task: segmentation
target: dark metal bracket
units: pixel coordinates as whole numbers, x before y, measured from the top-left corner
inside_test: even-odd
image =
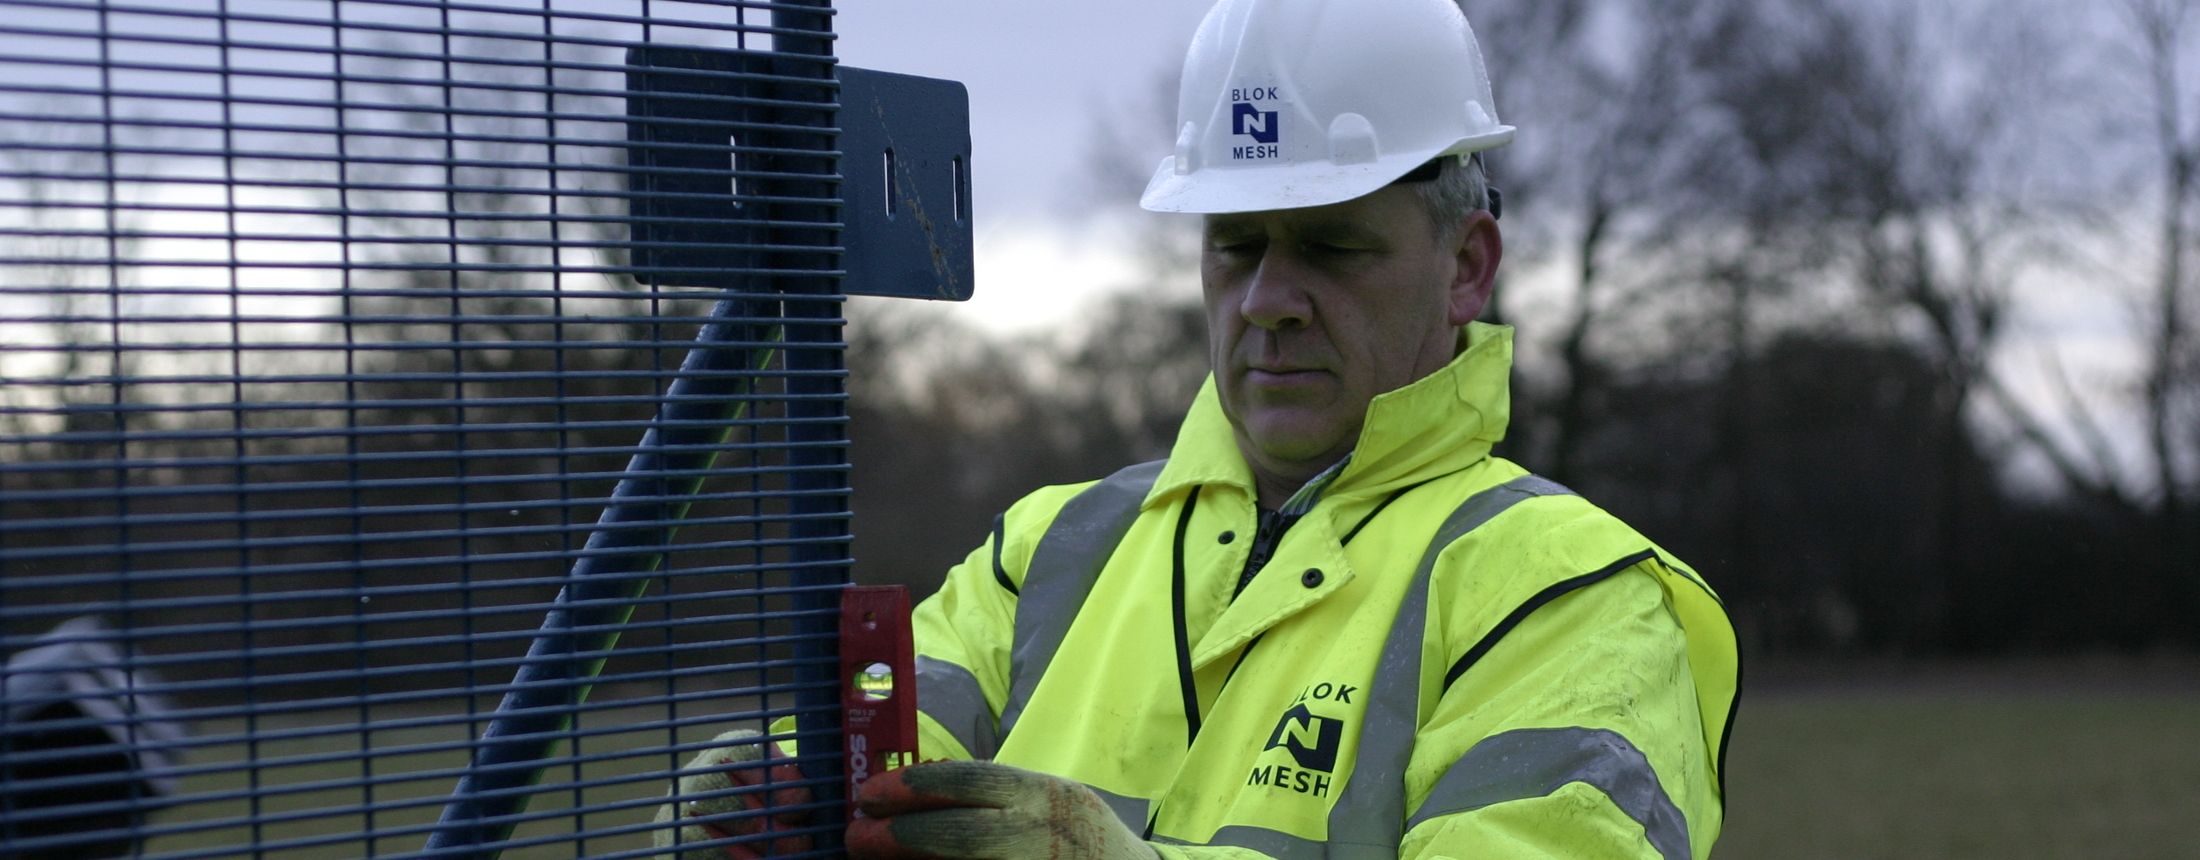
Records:
[[[772,53],[690,48],[647,47],[631,49],[629,77],[630,204],[633,261],[662,285],[734,289],[754,266],[765,217],[743,210],[742,176],[768,173],[770,156],[735,144],[746,136],[768,136],[781,105],[772,99]],[[839,66],[843,290],[846,294],[960,301],[971,297],[974,287],[968,90],[958,82]]]
[[[846,293],[960,301],[973,296],[973,238],[970,191],[971,142],[967,91],[961,83],[842,66],[840,112],[844,219],[847,226]]]

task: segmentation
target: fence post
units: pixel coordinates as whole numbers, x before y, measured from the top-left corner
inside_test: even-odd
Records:
[[[834,134],[833,158],[788,164],[787,174],[809,174],[816,179],[785,179],[774,196],[820,201],[775,209],[774,246],[806,248],[778,253],[775,270],[820,274],[787,275],[780,280],[786,332],[789,401],[788,442],[796,487],[792,497],[797,587],[795,599],[801,624],[837,632],[838,592],[826,587],[850,582],[847,507],[847,465],[841,289],[837,272],[844,234],[822,226],[840,221],[838,190],[828,179],[839,173],[837,111],[827,110],[810,116],[823,124],[810,133]],[[836,639],[802,634],[797,642],[797,706],[803,715],[802,768],[806,777],[834,778],[818,798],[822,809],[841,809],[842,741],[839,730],[840,684]],[[785,76],[815,79],[818,85],[788,85],[790,89],[821,93],[837,104],[829,0],[785,0],[772,9],[775,61]],[[829,827],[819,847],[838,849],[839,830]]]

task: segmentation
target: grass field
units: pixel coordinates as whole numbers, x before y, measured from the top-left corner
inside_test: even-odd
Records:
[[[1777,679],[1748,690],[1729,751],[1727,828],[1714,855],[1725,860],[1780,858],[2200,858],[2200,668],[2187,663],[2136,668],[2121,664],[2075,662],[1871,671],[1860,667],[1817,678]]]
[[[1728,823],[1715,855],[1723,860],[1845,858],[2200,858],[2200,664],[2036,662],[1985,666],[1754,668],[1730,749]],[[408,779],[464,766],[462,752],[412,753],[374,761],[376,811],[364,812],[359,763],[327,760],[356,754],[358,735],[339,734],[261,745],[259,760],[313,762],[261,771],[261,785],[290,787],[258,802],[262,827],[229,826],[179,833],[152,841],[147,855],[251,856],[248,845],[297,845],[265,856],[305,860],[414,852],[451,784],[447,775]],[[539,796],[529,810],[541,816],[516,834],[542,843],[504,853],[513,860],[611,855],[647,847],[646,826],[673,762],[661,754],[608,757],[551,770],[543,784],[595,783]],[[256,818],[252,801],[240,796],[169,810],[154,819],[155,827],[184,827]],[[388,752],[464,742],[470,730],[460,719],[448,724],[368,733],[367,744]],[[663,729],[601,736],[583,743],[585,759],[666,742]],[[184,794],[203,797],[247,789],[244,773],[228,770],[191,779]],[[593,725],[640,724],[663,715],[661,708],[597,713]],[[681,730],[681,742],[704,741],[717,727],[699,724]],[[201,733],[235,733],[237,726],[207,726]],[[571,835],[586,830],[602,834],[577,843]],[[570,815],[574,805],[608,807]]]
[[[273,860],[312,860],[406,854],[420,850],[469,755],[463,748],[477,730],[461,714],[433,724],[357,732],[340,729],[359,724],[356,711],[261,722],[258,732],[307,732],[307,736],[205,749],[187,761],[205,770],[182,780],[182,805],[159,812],[148,822],[158,835],[146,844],[147,857],[249,857]],[[568,762],[547,769],[513,839],[526,844],[503,851],[505,860],[536,860],[613,855],[648,848],[651,818],[670,784],[667,774],[692,752],[675,755],[660,751],[667,743],[697,744],[728,726],[702,720],[679,728],[676,740],[663,727],[620,731],[622,725],[643,726],[666,718],[663,706],[594,711],[581,726],[597,733],[556,753]],[[242,737],[243,725],[234,722],[197,726],[200,737]],[[256,775],[240,767],[246,759],[263,762]],[[410,711],[375,718],[419,718],[427,715]],[[729,713],[753,707],[754,702],[727,703]],[[361,748],[374,750],[363,766]]]

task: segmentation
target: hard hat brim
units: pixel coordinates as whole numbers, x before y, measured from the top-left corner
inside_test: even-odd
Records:
[[[1139,201],[1147,211],[1199,214],[1269,211],[1315,207],[1347,201],[1375,192],[1431,160],[1446,155],[1461,155],[1502,146],[1513,138],[1515,127],[1501,125],[1486,133],[1463,139],[1438,151],[1400,153],[1349,166],[1322,161],[1286,165],[1254,163],[1243,166],[1212,166],[1186,173],[1177,173],[1175,157],[1163,158]]]

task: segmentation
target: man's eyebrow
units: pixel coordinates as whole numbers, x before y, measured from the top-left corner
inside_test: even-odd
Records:
[[[1339,239],[1368,240],[1380,238],[1382,232],[1361,220],[1348,217],[1328,217],[1287,222],[1288,233],[1304,237]],[[1264,230],[1255,218],[1218,216],[1207,219],[1202,234],[1208,237],[1238,235]]]
[[[1336,239],[1369,240],[1381,238],[1382,233],[1361,220],[1347,217],[1335,217],[1303,221],[1293,225],[1293,231],[1302,236]]]
[[[1240,233],[1255,229],[1259,226],[1250,217],[1221,215],[1207,218],[1203,227],[1203,234],[1211,236],[1218,234]]]

